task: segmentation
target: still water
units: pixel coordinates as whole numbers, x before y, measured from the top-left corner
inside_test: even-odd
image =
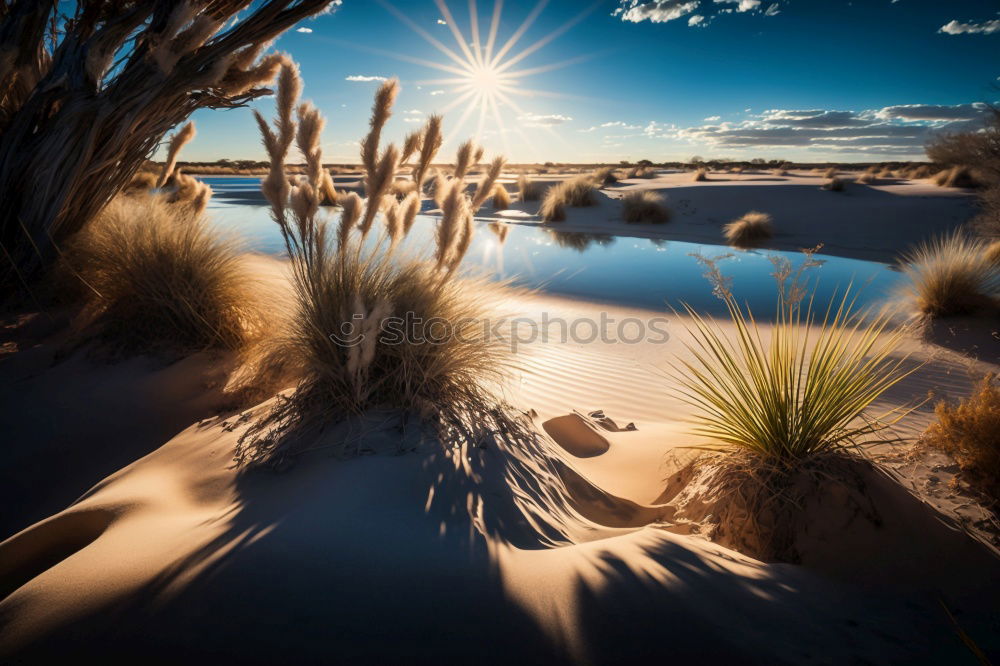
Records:
[[[505,242],[501,243],[486,222],[477,222],[475,238],[463,265],[470,270],[555,294],[658,310],[687,303],[699,311],[716,314],[724,312],[724,306],[712,293],[712,286],[704,275],[706,268],[693,256],[722,257],[716,262],[723,275],[730,280],[733,293],[763,318],[773,311],[776,299],[773,259],[785,257],[796,267],[805,259],[801,253],[766,250],[738,250],[725,246],[675,241],[664,241],[557,231],[537,226],[511,224]],[[285,253],[277,225],[271,220],[268,208],[251,198],[259,189],[259,178],[242,177],[202,177],[216,192],[209,213],[219,227],[240,235],[251,250],[278,255]],[[859,302],[874,303],[886,299],[899,284],[902,277],[886,264],[817,254],[820,265],[807,271],[816,288],[816,303],[824,303],[836,292],[851,284],[862,289]],[[433,242],[435,218],[419,216],[406,242],[410,248],[430,248]]]

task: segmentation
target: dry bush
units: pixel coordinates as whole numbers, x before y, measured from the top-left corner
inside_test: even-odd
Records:
[[[971,221],[972,228],[981,236],[991,239],[1000,239],[1000,185],[995,185],[982,191],[979,196],[980,213]]]
[[[938,317],[972,314],[995,303],[1000,291],[1000,268],[988,258],[985,240],[971,238],[960,231],[950,235],[936,238],[919,246],[905,255],[903,271],[910,280],[909,291],[918,310],[927,316]]]
[[[565,220],[565,207],[586,207],[594,205],[596,201],[594,195],[596,188],[591,177],[587,175],[582,175],[565,180],[550,187],[546,193],[541,205],[539,214],[542,220],[548,222]]]
[[[614,172],[614,167],[603,167],[593,172],[592,177],[595,184],[599,187],[605,187],[617,183],[618,179]]]
[[[504,160],[494,160],[474,197],[468,197],[463,177],[439,180],[442,216],[438,223],[434,256],[404,255],[397,247],[411,227],[420,205],[417,190],[400,203],[391,196],[372,197],[386,177],[393,177],[401,153],[392,145],[380,148],[380,135],[390,112],[397,82],[387,81],[377,92],[369,132],[361,145],[370,194],[364,202],[356,193],[342,198],[343,211],[335,229],[319,212],[315,191],[321,156],[319,138],[324,120],[311,104],[297,104],[301,83],[296,66],[285,65],[279,78],[278,109],[273,128],[258,113],[258,121],[271,162],[271,173],[262,185],[290,257],[295,303],[288,329],[258,355],[258,373],[275,372],[278,367],[300,378],[294,395],[278,400],[271,411],[242,436],[236,456],[240,463],[278,465],[306,450],[325,423],[342,422],[379,408],[416,416],[421,423],[433,423],[441,437],[502,419],[490,387],[504,377],[506,358],[501,342],[488,337],[481,326],[495,286],[457,278],[456,272],[469,247],[474,230],[473,215],[494,186]],[[288,187],[283,165],[293,137],[307,160],[307,178],[296,187]],[[361,438],[332,443],[333,451],[344,456],[360,454]],[[460,150],[459,166],[467,170],[480,151],[469,144]],[[445,336],[428,326],[443,320],[454,327]],[[372,238],[372,223],[381,210],[384,227]]]
[[[116,198],[85,229],[72,239],[64,258],[66,273],[82,283],[87,315],[99,326],[101,335],[112,345],[132,353],[157,349],[187,351],[214,348],[238,349],[260,328],[261,318],[248,274],[244,271],[238,244],[213,230],[206,219],[186,202],[169,203],[168,196],[141,194]]]
[[[756,246],[773,235],[772,217],[768,214],[756,211],[751,211],[735,221],[726,224],[723,231],[728,243],[736,247],[747,248]]]
[[[158,177],[154,173],[147,171],[141,171],[136,173],[132,180],[124,190],[128,193],[132,193],[144,191],[148,191],[157,187]]]
[[[504,185],[497,183],[494,187],[492,198],[492,206],[495,211],[499,211],[508,209],[511,202],[511,198],[509,193]]]
[[[950,134],[936,134],[928,143],[926,147],[927,156],[932,162],[949,167],[973,167],[982,172],[987,182],[1000,182],[1000,109],[992,108],[987,119],[986,125],[982,130]]]
[[[773,175],[779,177],[785,177],[789,175],[788,171],[783,168],[777,168],[771,171]]]
[[[1000,264],[1000,240],[994,241],[989,244],[984,251],[984,253],[987,259],[995,264]]]
[[[921,165],[913,168],[909,174],[909,178],[915,180],[925,179],[930,177],[933,175],[933,171],[931,167],[927,165]]]
[[[974,487],[985,493],[995,506],[1000,499],[1000,386],[995,375],[989,375],[982,380],[971,396],[954,405],[941,401],[936,407],[937,421],[930,426],[924,436],[926,443],[951,455],[959,465],[965,479]]]
[[[179,126],[198,109],[239,107],[265,94],[283,56],[263,52],[281,33],[330,4],[329,0],[264,0],[260,2],[163,2],[158,0],[94,1],[68,3],[23,1],[0,3],[0,135],[0,241],[10,258],[0,269],[0,281],[12,270],[32,280],[59,258],[57,248],[88,224],[129,182],[158,146],[169,129]]]
[[[957,188],[976,188],[979,184],[970,168],[963,166],[955,166],[938,173],[934,178],[934,183],[940,187]]]
[[[518,176],[517,183],[519,200],[523,202],[528,201],[536,201],[540,199],[541,195],[541,189],[538,184],[531,180],[523,173]]]
[[[824,177],[828,179],[832,179],[836,177],[838,171],[835,167],[830,167],[824,171]]]
[[[703,168],[698,168],[695,172],[693,180],[697,182],[706,181],[708,180],[707,175],[707,169]]]
[[[845,182],[842,178],[833,177],[830,181],[823,185],[824,190],[840,192],[845,190]]]
[[[874,184],[877,180],[876,176],[870,172],[865,172],[858,176],[855,182],[861,184]]]
[[[878,178],[883,179],[893,179],[895,176],[893,171],[889,168],[885,167],[878,172]]]
[[[670,213],[664,203],[663,197],[655,192],[649,191],[636,191],[628,193],[622,197],[623,217],[627,223],[664,223],[670,220]]]

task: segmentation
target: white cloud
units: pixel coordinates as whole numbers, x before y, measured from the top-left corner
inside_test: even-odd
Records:
[[[728,122],[684,128],[660,134],[661,139],[670,137],[723,150],[761,150],[779,148],[804,148],[809,150],[860,154],[920,155],[927,140],[939,132],[969,131],[981,128],[988,109],[984,104],[969,103],[956,105],[900,105],[858,112],[825,109],[795,110],[771,109],[753,118],[736,123]]]
[[[444,94],[446,92],[443,90],[434,90],[429,93],[431,97],[432,96],[436,96]]]
[[[979,23],[966,23],[953,20],[941,27],[938,32],[952,35],[967,34],[991,34],[1000,32],[1000,18]]]
[[[706,28],[715,17],[723,14],[746,13],[757,15],[773,16],[779,13],[782,0],[771,1],[765,8],[765,0],[618,0],[620,6],[611,13],[623,21],[634,22],[650,21],[656,23],[664,23],[688,16],[687,26]]]
[[[382,81],[386,81],[387,77],[377,76],[352,75],[345,77],[345,81],[356,82],[363,82]]]
[[[729,4],[737,4],[736,11],[739,12],[745,12],[757,9],[761,4],[762,0],[713,0],[717,4],[727,3]]]
[[[403,112],[404,114],[409,115],[423,115],[424,111],[417,109],[411,109]]]
[[[558,114],[541,115],[532,113],[528,113],[519,117],[518,120],[523,123],[525,127],[548,127],[565,123],[573,120],[572,117],[565,116]]]
[[[437,24],[440,25],[447,25],[447,22],[444,20],[439,18],[438,20],[437,18]]]
[[[314,31],[310,28],[304,27],[300,27],[296,29],[296,32],[300,33],[309,34],[313,32]]]
[[[721,120],[721,116],[715,115],[717,116],[712,116],[704,118],[705,123],[706,122],[717,122]]]
[[[897,119],[907,121],[941,121],[972,120],[984,117],[989,107],[983,103],[971,103],[956,105],[927,105],[919,104],[901,105],[886,107],[876,112],[876,116],[883,119]]]
[[[635,22],[641,22],[647,20],[656,23],[668,22],[692,13],[700,6],[700,0],[654,0],[650,2],[639,2],[639,0],[621,0],[622,6],[615,10],[614,15],[621,15],[622,21]]]

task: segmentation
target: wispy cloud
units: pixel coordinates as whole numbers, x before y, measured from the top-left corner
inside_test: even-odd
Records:
[[[314,31],[310,28],[304,27],[300,27],[296,29],[296,32],[300,33],[309,34],[313,32]]]
[[[532,113],[527,113],[517,119],[526,127],[548,127],[565,123],[573,120],[574,118],[558,114],[541,115]]]
[[[351,75],[344,78],[346,81],[355,82],[361,82],[386,81],[387,77],[377,76]]]
[[[687,17],[687,26],[705,28],[718,15],[740,13],[768,16],[773,16],[779,13],[782,0],[772,1],[765,5],[766,0],[619,0],[619,6],[611,13],[624,21],[637,23],[647,20],[654,23],[664,23]]]
[[[769,110],[743,122],[726,122],[661,132],[659,137],[683,140],[724,150],[803,148],[810,150],[843,153],[874,153],[900,155],[920,155],[928,139],[937,133],[974,130],[982,127],[988,111],[986,104],[969,103],[956,105],[900,105],[858,112],[827,109],[796,110],[782,109]]]
[[[713,0],[717,4],[736,4],[735,10],[740,13],[754,10],[760,7],[762,0]]]
[[[979,23],[969,23],[953,20],[941,27],[938,32],[952,35],[967,34],[992,34],[1000,32],[1000,18]]]
[[[647,20],[656,23],[661,23],[671,21],[692,13],[700,7],[700,0],[655,0],[651,2],[639,2],[639,0],[620,0],[622,6],[616,9],[613,15],[620,15],[623,21],[634,22],[641,22]]]

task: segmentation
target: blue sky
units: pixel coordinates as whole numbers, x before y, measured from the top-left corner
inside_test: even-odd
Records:
[[[497,74],[489,67],[472,77],[471,98],[461,99],[457,74],[430,65],[460,66],[427,39],[436,40],[463,61],[467,60],[451,29],[457,27],[470,53],[475,50],[469,8],[478,10],[481,50],[486,46],[495,4],[490,0],[344,0],[335,11],[303,23],[275,44],[301,64],[307,98],[312,99],[328,117],[323,146],[325,162],[355,162],[378,77],[398,76],[403,86],[387,136],[398,140],[430,113],[445,111],[446,152],[466,138],[478,136],[489,153],[504,153],[513,161],[556,161],[681,160],[696,155],[705,157],[851,161],[918,158],[930,132],[975,127],[984,111],[977,103],[1000,99],[1000,3],[981,0],[632,0],[503,0],[493,53],[497,53],[533,14],[534,18],[499,63],[521,58],[509,66],[502,99],[496,92]],[[263,154],[249,109],[197,112],[198,136],[183,155],[183,160],[261,159]],[[254,105],[269,114],[273,104],[265,98]]]

